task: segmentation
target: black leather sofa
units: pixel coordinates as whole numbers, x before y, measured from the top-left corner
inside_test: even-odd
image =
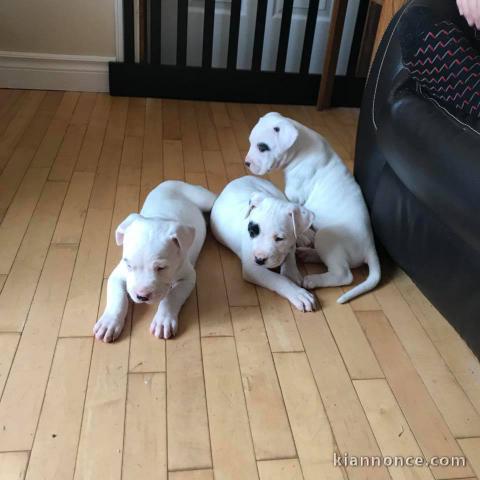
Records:
[[[419,94],[402,63],[399,39],[399,23],[406,18],[405,9],[426,6],[439,15],[465,27],[467,23],[459,16],[454,0],[412,0],[395,16],[385,34],[369,74],[360,115],[356,152],[355,176],[361,186],[371,213],[373,226],[377,239],[396,263],[404,269],[428,298],[457,330],[478,357],[480,357],[480,121],[468,123],[455,117],[437,104]]]

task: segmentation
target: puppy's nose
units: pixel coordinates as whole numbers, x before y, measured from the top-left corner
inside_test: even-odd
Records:
[[[146,296],[142,296],[138,294],[136,296],[139,301],[144,301],[144,302],[148,301],[151,295],[149,294]]]
[[[264,265],[267,259],[268,258],[264,258],[256,257],[255,255],[255,263],[259,265]]]

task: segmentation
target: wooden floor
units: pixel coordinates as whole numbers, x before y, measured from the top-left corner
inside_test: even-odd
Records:
[[[275,108],[322,132],[351,168],[358,111],[341,109],[320,113],[311,108],[118,98],[86,93],[2,90],[0,96],[0,326],[0,480],[31,480],[234,480],[427,479],[480,478],[480,365],[457,335],[401,271],[387,267],[381,287],[344,307],[335,302],[341,291],[338,287],[316,291],[323,309],[315,313],[301,314],[277,295],[243,282],[237,258],[209,237],[197,266],[198,286],[181,313],[179,334],[174,340],[160,341],[150,336],[148,326],[154,310],[148,305],[135,306],[122,338],[111,346],[92,341],[91,329],[105,301],[105,280],[121,253],[113,238],[114,227],[130,212],[137,211],[147,192],[163,179],[181,179],[205,185],[217,193],[231,179],[244,174],[243,162],[249,130],[260,115]],[[333,452],[355,456],[467,456],[470,463],[464,467],[400,468],[334,467]],[[356,282],[365,276],[359,270]]]

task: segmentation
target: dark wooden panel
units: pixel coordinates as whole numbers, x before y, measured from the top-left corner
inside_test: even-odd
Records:
[[[319,0],[310,0],[306,24],[300,69],[300,73],[308,73],[309,68],[311,59],[312,50],[315,31],[317,18],[318,14]]]
[[[229,32],[228,54],[227,61],[227,68],[233,71],[236,67],[237,62],[238,46],[238,42],[240,21],[241,5],[241,0],[232,0],[231,5],[230,23]]]
[[[283,4],[281,25],[278,49],[277,58],[276,71],[280,73],[285,71],[285,67],[288,47],[292,14],[293,6],[293,0],[284,0]]]
[[[205,0],[204,15],[203,41],[202,54],[202,67],[210,67],[212,63],[213,35],[214,24],[215,6],[215,0]]]
[[[178,0],[177,21],[177,54],[176,61],[178,66],[186,66],[187,45],[188,23],[188,0]]]
[[[133,63],[135,59],[134,46],[134,5],[133,0],[123,0],[123,24],[124,46],[124,61],[128,63]]]
[[[257,72],[249,70],[234,70],[211,68],[139,64],[131,64],[112,62],[110,66],[110,91],[112,95],[208,100],[281,104],[315,104],[321,77],[317,75],[304,75],[295,73]],[[333,104],[340,106],[360,106],[365,81],[362,79],[353,79],[345,77],[336,77],[333,95]]]
[[[268,0],[258,0],[257,7],[256,21],[255,28],[254,41],[252,61],[252,70],[259,71],[261,68],[265,30],[266,18],[266,13],[268,4]]]
[[[150,25],[150,35],[149,39],[150,55],[150,62],[154,64],[161,64],[161,4],[159,0],[150,0],[150,17],[149,21]]]

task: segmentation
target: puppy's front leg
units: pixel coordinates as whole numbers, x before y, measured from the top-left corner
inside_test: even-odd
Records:
[[[287,299],[300,311],[314,311],[316,308],[316,303],[315,296],[311,293],[292,282],[289,278],[247,261],[242,264],[243,268],[243,275],[244,279],[273,291]]]
[[[167,339],[176,334],[178,326],[178,315],[181,308],[191,293],[195,285],[196,279],[196,273],[193,267],[190,265],[185,274],[173,287],[161,302],[151,324],[150,330],[152,334],[158,338],[163,338]]]
[[[93,331],[96,339],[106,342],[111,342],[117,339],[123,329],[128,308],[128,300],[125,280],[123,274],[119,271],[121,266],[117,266],[108,279],[107,288],[107,302],[105,310],[103,314],[98,320],[94,326]]]
[[[289,253],[286,258],[284,262],[281,266],[280,273],[288,278],[298,285],[301,286],[303,282],[303,278],[298,269],[296,260],[295,251],[294,247]]]

